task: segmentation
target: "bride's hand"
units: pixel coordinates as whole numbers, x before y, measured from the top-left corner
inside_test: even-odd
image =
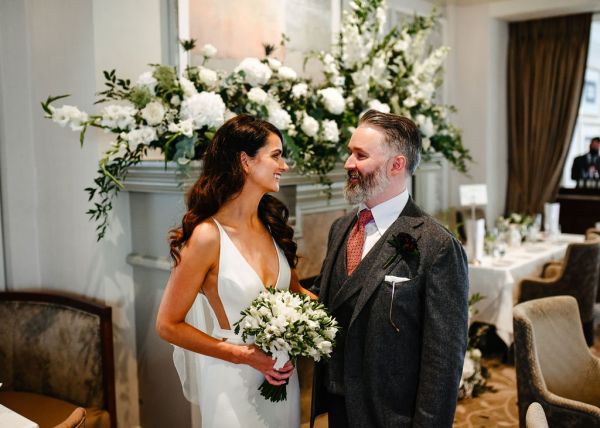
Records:
[[[274,369],[275,359],[272,358],[255,345],[249,345],[245,347],[247,351],[246,356],[245,363],[262,373],[267,381],[271,384],[276,386],[285,384],[287,380],[293,373],[294,367],[290,360],[279,370]]]

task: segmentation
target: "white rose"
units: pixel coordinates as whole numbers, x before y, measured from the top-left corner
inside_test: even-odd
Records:
[[[287,80],[294,80],[297,78],[297,74],[292,68],[285,66],[281,66],[278,70],[278,74],[282,79]]]
[[[200,52],[202,56],[209,58],[214,56],[217,52],[217,50],[213,45],[209,44],[205,44],[202,48]]]
[[[152,74],[151,70],[140,75],[136,81],[135,86],[142,87],[146,87],[154,96],[155,92],[155,88],[157,84],[157,80],[153,77],[153,72]]]
[[[319,124],[317,120],[307,114],[305,114],[302,121],[301,128],[304,133],[308,136],[310,137],[314,137],[317,135],[319,128]]]
[[[300,98],[306,96],[308,91],[308,85],[305,83],[297,83],[299,84],[295,84],[292,88],[292,96],[295,98]]]
[[[253,87],[248,93],[248,98],[249,100],[258,104],[262,105],[266,103],[268,99],[268,94],[262,89],[257,87]]]
[[[383,103],[376,99],[370,101],[368,105],[370,109],[385,113],[390,113],[391,110],[389,105],[385,103]]]
[[[336,88],[331,87],[323,89],[318,92],[322,97],[324,102],[325,108],[331,113],[336,114],[340,114],[344,111],[345,107],[345,101],[340,91]]]
[[[287,130],[291,123],[291,118],[287,111],[277,106],[278,107],[272,107],[268,109],[269,114],[268,121],[276,127],[281,130]]]
[[[198,93],[194,85],[191,81],[184,77],[181,77],[179,81],[184,95],[184,98],[189,98],[197,94]]]
[[[325,120],[322,122],[323,128],[323,137],[325,141],[335,142],[334,143],[339,141],[339,132],[336,121],[331,120]]]
[[[213,70],[201,66],[199,67],[198,68],[200,81],[201,81],[208,86],[211,87],[216,85],[218,81],[218,77],[217,73]]]
[[[268,63],[270,67],[274,70],[278,70],[282,65],[282,63],[278,60],[274,58],[267,58]]]
[[[236,67],[235,71],[238,72],[243,71],[245,75],[244,80],[252,86],[257,86],[266,84],[270,78],[272,74],[271,68],[256,58],[246,58]]]
[[[420,129],[422,134],[427,138],[432,137],[435,133],[435,127],[431,118],[422,114],[418,114],[415,119],[416,122]]]
[[[155,126],[161,123],[165,115],[165,109],[161,102],[157,101],[154,101],[147,104],[144,109],[140,111],[142,118],[146,121],[148,125]]]

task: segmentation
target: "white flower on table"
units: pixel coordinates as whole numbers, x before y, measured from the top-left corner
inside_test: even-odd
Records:
[[[236,67],[235,71],[238,72],[243,71],[245,76],[244,77],[245,81],[252,86],[257,86],[266,84],[271,77],[272,73],[271,68],[256,58],[250,58],[246,58]]]
[[[329,87],[318,91],[319,94],[323,99],[324,104],[326,109],[331,113],[338,115],[344,111],[345,107],[345,101],[342,94],[338,89],[333,87]]]
[[[155,126],[161,123],[165,116],[166,111],[162,103],[158,101],[152,101],[145,106],[140,112],[142,118],[146,121],[148,125]]]
[[[193,82],[182,76],[179,80],[181,88],[183,92],[184,98],[189,98],[197,94],[198,93]]]
[[[124,105],[112,104],[105,107],[102,111],[100,125],[106,128],[106,132],[113,129],[128,130],[132,129],[135,125],[135,115],[137,111],[132,105]]]
[[[183,120],[192,119],[194,124],[194,129],[199,129],[205,126],[212,128],[216,128],[220,126],[224,123],[224,116],[226,108],[222,98],[217,94],[213,92],[202,92],[184,100],[181,106],[181,116]]]
[[[73,131],[79,131],[83,129],[82,123],[87,121],[89,118],[88,114],[79,110],[76,106],[64,105],[62,107],[56,108],[49,106],[52,113],[52,121],[59,124],[60,126],[64,127],[68,124]]]

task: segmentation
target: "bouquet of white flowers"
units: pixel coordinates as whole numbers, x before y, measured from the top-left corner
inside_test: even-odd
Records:
[[[335,337],[339,329],[337,321],[327,313],[323,304],[310,299],[308,296],[274,289],[270,289],[263,292],[252,302],[248,308],[241,312],[242,318],[234,324],[236,334],[241,334],[243,340],[253,337],[256,345],[263,351],[275,359],[274,369],[281,369],[289,359],[295,364],[298,357],[303,356],[310,357],[317,361],[323,358],[329,358],[335,343]],[[287,399],[286,385],[276,386],[270,384],[265,380],[259,388],[262,396],[276,402]]]

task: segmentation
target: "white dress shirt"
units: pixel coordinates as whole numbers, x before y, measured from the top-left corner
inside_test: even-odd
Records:
[[[402,193],[371,208],[373,220],[365,225],[365,231],[366,235],[361,258],[361,261],[365,256],[383,235],[392,224],[399,216],[408,202],[409,194],[406,188]],[[358,212],[368,208],[364,203],[360,203]]]

